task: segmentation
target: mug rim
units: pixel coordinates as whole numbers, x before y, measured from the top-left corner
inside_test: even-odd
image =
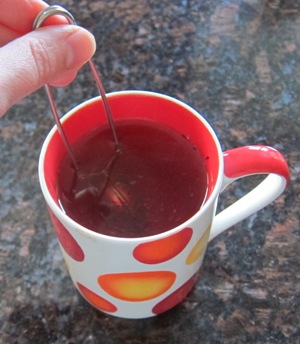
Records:
[[[129,90],[123,91],[116,91],[105,94],[108,98],[116,96],[137,95],[142,95],[161,98],[174,103],[184,108],[193,115],[197,117],[205,127],[213,139],[217,151],[219,164],[217,178],[213,186],[213,190],[208,198],[198,211],[186,221],[175,227],[157,234],[147,236],[133,237],[117,237],[95,232],[79,224],[66,214],[57,204],[52,197],[47,187],[44,169],[45,156],[49,145],[54,135],[58,130],[55,124],[48,133],[42,145],[39,157],[38,169],[39,183],[46,201],[47,205],[58,218],[63,218],[63,224],[67,223],[74,228],[79,231],[84,235],[95,239],[95,238],[118,241],[124,241],[128,242],[154,240],[159,239],[174,234],[184,228],[189,226],[189,223],[193,222],[195,218],[200,217],[212,204],[216,199],[221,189],[224,166],[222,149],[216,134],[211,126],[205,118],[197,111],[189,105],[171,96],[151,91]],[[77,105],[64,114],[60,120],[62,124],[70,117],[80,109],[85,106],[101,99],[101,96],[96,96]]]

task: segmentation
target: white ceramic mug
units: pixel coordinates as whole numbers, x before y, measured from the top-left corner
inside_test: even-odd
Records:
[[[108,98],[111,110],[116,121],[130,114],[130,118],[143,117],[168,125],[191,139],[206,160],[208,179],[208,194],[205,202],[195,215],[177,227],[157,235],[139,238],[121,238],[108,236],[93,232],[75,222],[63,212],[58,202],[57,185],[57,173],[58,167],[66,151],[56,127],[52,129],[45,141],[41,152],[39,164],[39,175],[41,187],[46,200],[68,270],[77,289],[88,302],[99,310],[116,316],[128,318],[143,318],[157,315],[170,309],[182,301],[195,284],[208,242],[223,231],[266,206],[282,193],[289,181],[289,171],[285,159],[276,149],[259,145],[242,147],[222,153],[219,141],[211,127],[199,113],[187,105],[173,98],[156,93],[140,91],[124,91],[109,94]],[[63,117],[62,124],[71,145],[83,135],[106,122],[106,117],[101,104],[101,99],[97,97],[79,105]],[[218,198],[223,189],[237,179],[251,174],[267,174],[266,178],[253,190],[225,210],[215,216]]]

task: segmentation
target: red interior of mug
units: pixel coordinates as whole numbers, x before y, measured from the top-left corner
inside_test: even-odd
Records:
[[[219,170],[219,151],[212,132],[196,113],[191,108],[169,98],[150,93],[140,92],[118,92],[109,95],[109,104],[115,121],[126,118],[134,118],[147,119],[167,125],[189,138],[198,149],[205,160],[207,169],[208,181],[207,200],[211,194],[217,181]],[[70,112],[62,121],[65,133],[71,145],[75,142],[82,136],[96,127],[107,123],[107,120],[103,105],[99,97],[98,98],[79,106]],[[66,153],[66,149],[57,130],[49,142],[45,155],[44,162],[44,172],[46,184],[52,198],[58,205],[58,196],[56,190],[57,173],[61,160]]]

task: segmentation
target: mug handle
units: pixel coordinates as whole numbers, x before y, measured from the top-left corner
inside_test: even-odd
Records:
[[[280,152],[273,148],[267,146],[257,145],[240,147],[223,152],[224,164],[224,175],[221,192],[231,183],[240,178],[257,174],[269,174],[266,178],[251,191],[237,201],[215,216],[210,233],[209,242],[222,232],[260,210],[272,202],[283,192],[290,180],[289,171],[286,161]]]

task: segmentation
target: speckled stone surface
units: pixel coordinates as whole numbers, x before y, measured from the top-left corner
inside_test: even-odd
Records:
[[[67,272],[45,205],[38,181],[37,168],[39,152],[43,141],[53,122],[47,99],[42,89],[13,107],[0,122],[0,343],[86,343],[123,344],[274,343],[300,343],[300,136],[300,2],[293,0],[184,0],[180,1],[152,0],[61,0],[60,4],[68,8],[75,16],[77,21],[95,34],[98,46],[95,61],[102,74],[106,90],[143,89],[166,93],[185,101],[203,114],[216,130],[224,149],[255,143],[268,144],[278,149],[286,156],[291,172],[291,182],[287,190],[273,204],[214,239],[209,245],[199,279],[195,287],[183,303],[165,314],[145,320],[124,320],[105,315],[89,306],[76,291]],[[97,93],[88,68],[84,68],[70,87],[55,90],[56,101],[61,113]],[[236,199],[255,184],[255,178],[250,178],[230,188],[220,199],[220,209]]]

